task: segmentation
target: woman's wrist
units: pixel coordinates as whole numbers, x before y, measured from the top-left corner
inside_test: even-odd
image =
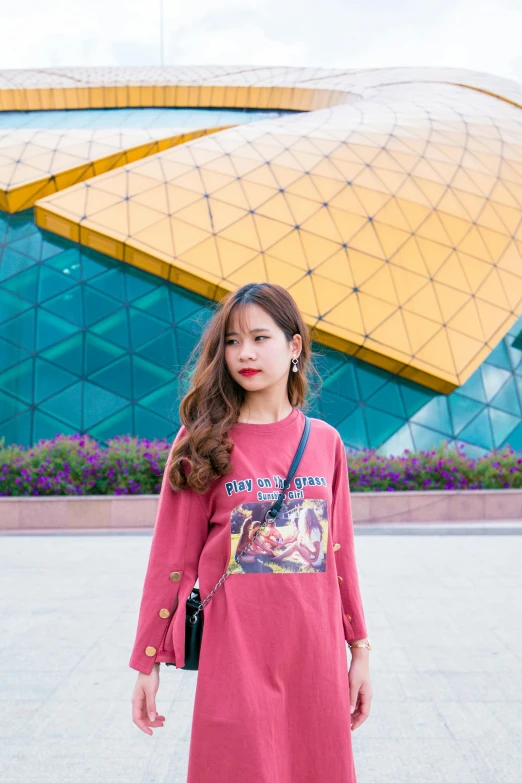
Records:
[[[369,665],[370,661],[370,651],[366,648],[353,648],[350,650],[351,654],[351,662],[359,662],[363,665]]]
[[[363,637],[365,638],[355,640],[348,642],[352,655],[360,655],[360,654],[364,655],[368,653],[372,646],[370,641],[368,637]]]

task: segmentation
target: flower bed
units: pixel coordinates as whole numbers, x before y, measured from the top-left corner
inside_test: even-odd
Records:
[[[43,440],[30,448],[15,446],[3,447],[0,439],[0,497],[26,496],[143,495],[160,493],[162,475],[172,442],[164,439],[148,440],[125,436],[115,437],[104,447],[88,435],[58,435],[51,440]],[[522,489],[522,454],[507,447],[477,459],[466,456],[462,451],[442,444],[436,451],[404,452],[401,456],[386,457],[370,450],[347,453],[351,492],[381,492],[427,490]]]
[[[476,459],[466,456],[462,450],[448,447],[444,444],[437,449],[429,451],[410,452],[406,451],[400,456],[386,457],[368,450],[357,453],[349,452],[347,457],[350,475],[350,487],[352,492],[387,491],[510,489],[522,488],[522,453],[507,447]]]
[[[171,444],[165,440],[149,440],[130,437],[116,437],[108,442],[107,447],[102,447],[92,436],[76,435],[58,435],[53,439],[40,441],[30,449],[18,446],[0,447],[0,496],[97,495],[135,495],[160,493],[162,475]]]

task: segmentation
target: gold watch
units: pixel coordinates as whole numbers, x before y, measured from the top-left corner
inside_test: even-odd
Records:
[[[348,643],[349,647],[352,648],[366,648],[371,651],[372,647],[369,637],[364,643],[359,642],[355,643]]]

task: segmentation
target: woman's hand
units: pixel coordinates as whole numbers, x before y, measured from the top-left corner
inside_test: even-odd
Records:
[[[369,651],[363,648],[355,649],[352,652],[352,659],[349,671],[349,677],[351,720],[351,730],[353,731],[365,721],[369,714],[372,695],[372,689],[369,674]]]
[[[149,735],[153,735],[152,728],[159,728],[164,726],[165,716],[157,715],[156,708],[156,696],[159,686],[159,663],[155,662],[152,670],[150,674],[146,674],[139,672],[132,696],[132,714],[133,722],[145,733]]]

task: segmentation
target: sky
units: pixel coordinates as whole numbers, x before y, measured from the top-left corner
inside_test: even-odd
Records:
[[[428,66],[468,68],[522,81],[522,0],[438,0],[434,2],[403,0],[260,0],[201,0],[195,2],[168,0],[26,0],[15,4],[12,0],[0,0],[0,69],[124,65],[161,65],[160,7],[163,1],[163,49],[165,65],[278,65],[347,68],[370,68],[400,66]]]

